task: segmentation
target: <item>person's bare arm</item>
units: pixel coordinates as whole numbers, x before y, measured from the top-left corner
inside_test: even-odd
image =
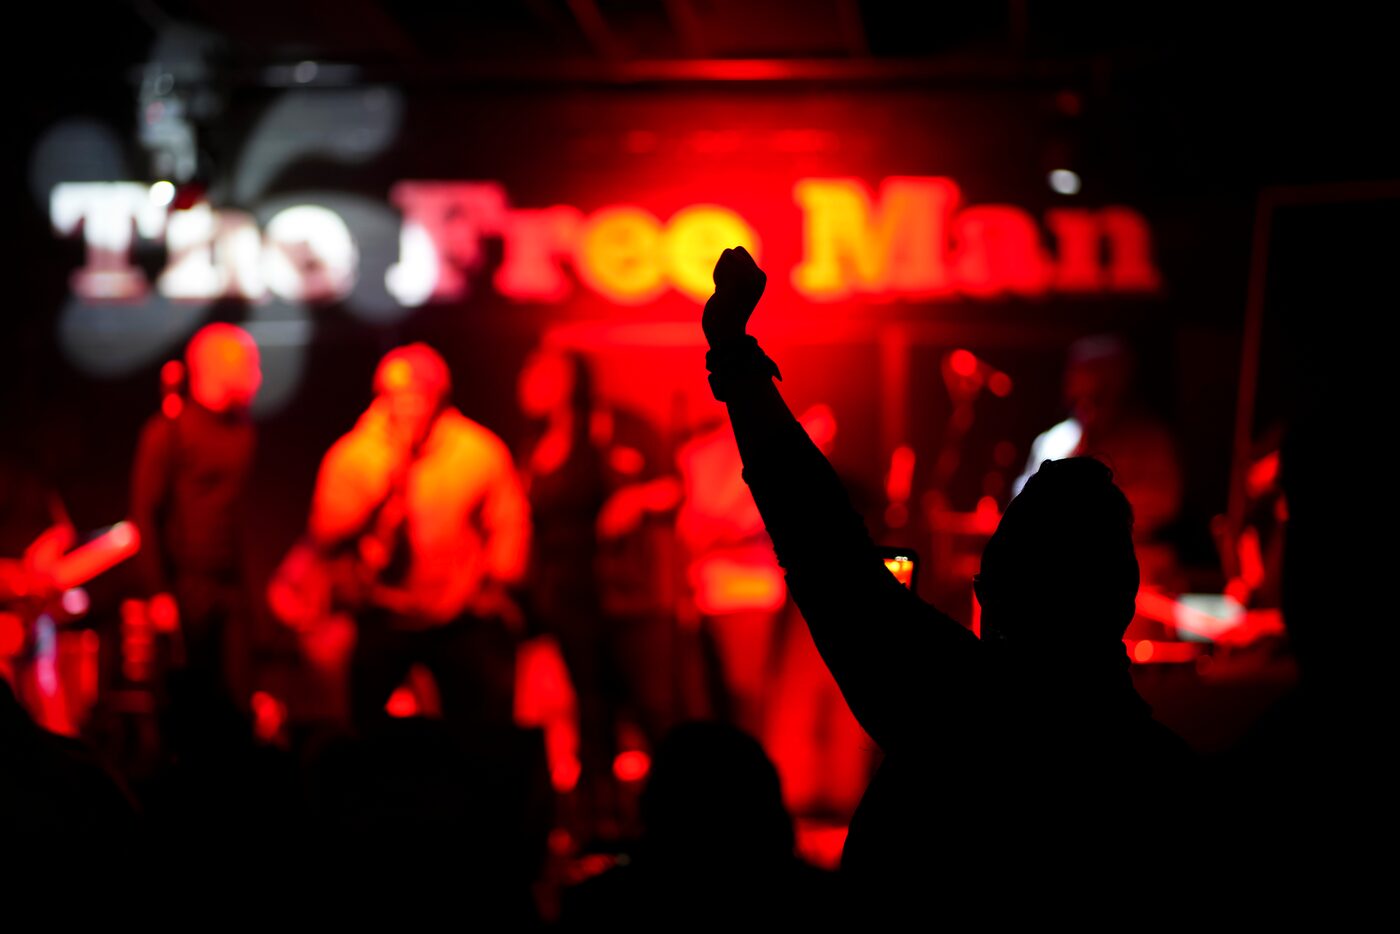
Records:
[[[774,383],[777,369],[746,333],[746,324],[766,286],[766,278],[743,247],[725,251],[715,269],[716,292],[705,307],[702,325],[711,350],[707,357],[714,393],[727,407],[744,465],[744,476],[759,508],[794,597],[820,651],[859,722],[886,749],[919,730],[931,706],[948,713],[972,698],[967,689],[981,657],[975,636],[904,588],[888,571],[833,468],[793,416]]]

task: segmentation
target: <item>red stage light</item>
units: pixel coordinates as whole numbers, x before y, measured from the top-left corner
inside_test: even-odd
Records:
[[[405,686],[400,686],[393,693],[385,706],[385,711],[393,718],[410,718],[419,714],[419,707],[417,699],[411,690]]]
[[[971,377],[976,374],[978,361],[974,354],[964,349],[957,349],[950,354],[949,363],[954,373],[963,377]]]
[[[280,734],[286,722],[287,712],[285,704],[274,696],[262,691],[256,691],[251,697],[251,708],[253,715],[254,734],[262,742],[273,742]]]
[[[631,750],[620,753],[615,759],[613,768],[615,776],[621,781],[626,782],[640,781],[649,773],[650,765],[650,758],[646,753],[639,750]]]

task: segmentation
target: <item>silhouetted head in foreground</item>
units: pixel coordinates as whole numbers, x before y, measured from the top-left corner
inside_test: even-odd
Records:
[[[776,861],[791,857],[794,845],[793,826],[782,799],[779,778],[772,762],[756,740],[740,730],[720,723],[696,722],[676,727],[658,747],[641,805],[648,852],[662,859],[713,864],[713,860],[750,863]]]
[[[1044,462],[1009,506],[986,547],[975,587],[983,609],[983,636],[1010,648],[1046,657],[1092,659],[1123,656],[1122,637],[1133,617],[1140,573],[1132,542],[1133,514],[1126,497],[1114,483],[1109,468],[1093,458],[1077,457]]]

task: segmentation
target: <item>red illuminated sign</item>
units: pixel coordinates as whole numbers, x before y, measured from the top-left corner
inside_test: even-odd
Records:
[[[1050,210],[1041,221],[1015,206],[964,204],[956,181],[945,177],[903,176],[884,179],[875,190],[853,178],[807,178],[796,181],[791,194],[800,214],[800,231],[763,231],[763,236],[800,238],[800,261],[787,273],[794,292],[812,301],[1029,297],[1063,294],[1154,292],[1159,286],[1148,224],[1138,212],[1122,206]],[[552,303],[566,299],[579,285],[619,305],[643,305],[673,290],[702,302],[711,290],[710,270],[721,249],[741,243],[761,258],[763,239],[738,210],[715,203],[693,204],[663,218],[636,204],[609,205],[588,213],[569,205],[513,208],[500,183],[466,181],[404,181],[393,187],[391,201],[402,213],[397,259],[385,273],[385,288],[403,306],[459,300],[484,283],[487,239],[500,241],[502,261],[489,280],[495,291],[514,301]],[[85,265],[73,277],[74,292],[91,301],[140,299],[151,287],[131,257],[135,237],[164,240],[169,260],[154,287],[171,300],[205,301],[225,296],[309,302],[336,301],[351,293],[359,273],[359,244],[342,217],[322,205],[294,205],[276,213],[260,231],[247,212],[214,209],[205,203],[173,212],[153,188],[130,182],[61,184],[51,195],[51,218],[59,234],[83,234],[87,248]]]

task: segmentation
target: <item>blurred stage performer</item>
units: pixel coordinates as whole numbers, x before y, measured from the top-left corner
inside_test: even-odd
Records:
[[[617,559],[625,541],[639,538],[646,515],[675,509],[680,489],[674,478],[645,479],[656,458],[644,454],[628,415],[599,405],[587,360],[578,352],[542,347],[528,356],[517,383],[521,410],[539,426],[521,462],[535,529],[530,574],[531,607],[542,631],[556,640],[576,693],[580,822],[584,833],[608,837],[618,831],[623,815],[612,768],[628,715],[654,747],[669,725],[670,685],[665,621],[656,613],[636,612],[639,597],[656,587],[647,577],[655,558],[632,553],[626,567]]]
[[[1135,390],[1135,362],[1130,348],[1119,337],[1108,335],[1080,339],[1070,347],[1064,382],[1064,399],[1071,416],[1035,438],[1025,470],[1012,489],[1015,496],[1044,461],[1087,454],[1105,462],[1112,468],[1115,482],[1128,498],[1134,513],[1134,538],[1145,584],[1159,583],[1175,564],[1171,547],[1160,541],[1160,534],[1179,516],[1182,499],[1182,478],[1177,446],[1167,426],[1145,409]]]
[[[244,519],[256,434],[249,410],[262,381],[259,350],[249,333],[233,325],[214,322],[195,333],[185,353],[186,393],[170,391],[180,364],[167,364],[163,374],[168,390],[159,413],[150,418],[141,432],[132,475],[131,509],[143,543],[136,561],[150,621],[157,632],[180,633],[174,663],[187,670],[190,681],[204,691],[217,691],[241,708],[248,704],[252,605],[247,583],[247,548]]]
[[[787,589],[762,518],[742,474],[742,462],[732,431],[723,423],[687,442],[677,454],[684,494],[678,518],[678,535],[688,554],[687,576],[708,650],[711,714],[755,736],[765,736],[770,695],[778,672],[782,615],[787,602]],[[830,408],[820,404],[804,412],[800,420],[822,445],[829,445],[836,431]]]
[[[315,489],[309,525],[310,537],[321,554],[334,559],[336,599],[357,616],[358,636],[351,664],[351,713],[358,727],[367,728],[385,715],[385,703],[415,663],[423,663],[434,675],[444,717],[466,726],[508,727],[512,721],[515,639],[510,623],[520,620],[506,589],[523,581],[530,538],[529,508],[507,446],[496,435],[462,414],[450,401],[451,379],[446,363],[436,351],[422,343],[398,348],[385,355],[374,376],[375,399],[350,432],[335,443],[323,460]]]

